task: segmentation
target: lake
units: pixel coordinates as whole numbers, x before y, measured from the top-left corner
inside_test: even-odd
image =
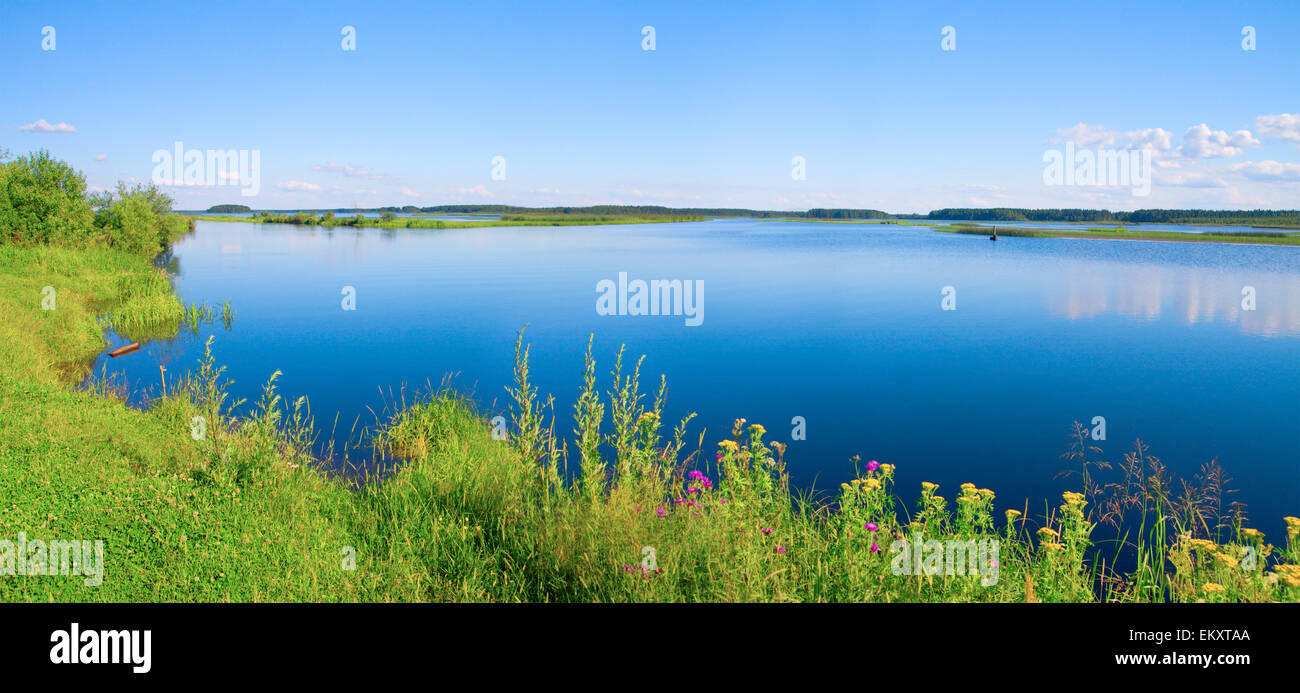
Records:
[[[161,362],[171,378],[193,366],[208,333],[237,395],[254,402],[272,370],[283,370],[279,391],[287,397],[308,396],[319,428],[342,449],[355,420],[370,426],[387,405],[452,375],[489,415],[504,412],[515,334],[526,323],[536,385],[556,397],[557,430],[570,431],[587,335],[593,332],[602,390],[619,344],[645,358],[642,388],[652,399],[660,372],[668,377],[668,422],[694,410],[689,450],[703,427],[708,458],[738,416],[765,425],[770,439],[789,443],[786,457],[795,484],[829,491],[852,477],[852,455],[897,464],[900,490],[910,508],[924,479],[950,498],[966,480],[997,491],[999,508],[1027,506],[1034,517],[1078,481],[1057,478],[1071,423],[1106,419],[1102,459],[1117,463],[1138,437],[1175,473],[1189,478],[1213,458],[1225,468],[1255,524],[1279,541],[1282,515],[1300,512],[1300,247],[1005,237],[994,244],[982,236],[939,233],[920,227],[727,219],[692,223],[398,231],[199,221],[195,232],[175,245],[178,293],[188,302],[233,303],[233,329],[217,326],[95,365],[121,377],[140,398],[157,389]],[[683,315],[599,315],[596,308],[598,282],[628,278],[703,281],[702,323],[691,327]],[[355,311],[342,310],[343,287],[355,287]],[[806,422],[806,440],[791,440],[795,416]],[[1253,288],[1254,310],[1243,309],[1243,288]]]

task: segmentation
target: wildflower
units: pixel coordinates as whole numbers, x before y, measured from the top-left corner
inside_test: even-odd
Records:
[[[735,452],[738,450],[738,444],[733,440],[724,440],[719,443],[719,447],[726,451]]]
[[[765,434],[766,430],[762,425],[756,423],[749,426],[749,430],[752,437],[760,437]]]
[[[867,467],[868,472],[873,472],[877,470],[880,466],[878,462],[874,460],[868,462]]]
[[[1300,587],[1300,565],[1290,564],[1282,564],[1275,567],[1275,574],[1279,580],[1292,587]]]
[[[679,498],[674,500],[674,502],[678,504],[685,503],[687,499],[683,498]]]
[[[1022,515],[1021,511],[1010,509],[1005,512],[1006,519],[1008,523],[1012,523]]]
[[[879,490],[881,487],[881,482],[877,479],[873,477],[868,479],[864,482],[869,490]]]
[[[868,522],[863,526],[867,531],[874,532],[878,531],[878,527],[876,523]]]
[[[1064,550],[1065,546],[1057,542],[1042,542],[1041,546],[1044,548],[1050,549],[1055,551]]]
[[[932,491],[938,488],[940,485],[926,481],[922,481],[922,487],[924,491]]]
[[[687,474],[689,480],[697,480],[703,478],[703,473],[697,470],[693,470]]]
[[[1040,528],[1037,532],[1041,539],[1045,539],[1049,537],[1054,538],[1059,538],[1060,534],[1054,530],[1044,527],[1045,528]]]
[[[1226,591],[1224,587],[1216,583],[1208,582],[1203,587],[1203,591],[1211,593],[1222,593]]]
[[[783,554],[787,552],[787,549],[783,546],[779,545],[773,550],[777,553]]]
[[[1251,528],[1243,528],[1240,535],[1254,539],[1262,539],[1265,535],[1257,529]]]
[[[1283,518],[1290,533],[1300,532],[1300,518],[1287,516]]]
[[[657,516],[661,518],[665,517],[668,514],[666,510],[663,506],[659,506],[656,511]]]
[[[967,494],[971,494],[976,492],[976,486],[972,483],[967,482],[960,485],[963,492]]]
[[[881,547],[877,544],[873,542],[870,547],[871,552],[875,553],[879,553],[881,551]]]
[[[1235,568],[1238,564],[1238,560],[1234,557],[1225,553],[1216,553],[1215,556],[1216,560],[1223,565],[1229,568]]]
[[[774,530],[770,528],[764,528],[760,530],[760,532],[765,535],[771,534]]]
[[[892,472],[896,469],[895,465],[886,463],[885,464],[881,464],[880,468],[882,472],[887,474]]]

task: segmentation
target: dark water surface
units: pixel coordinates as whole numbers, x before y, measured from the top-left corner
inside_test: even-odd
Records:
[[[997,491],[999,508],[1029,506],[1032,515],[1078,483],[1056,478],[1071,422],[1106,417],[1103,459],[1117,462],[1139,436],[1173,472],[1188,477],[1214,457],[1226,468],[1256,524],[1279,541],[1282,514],[1300,514],[1300,248],[1192,243],[1015,238],[997,241],[906,226],[721,220],[696,223],[398,231],[205,222],[175,247],[178,291],[187,302],[232,303],[237,313],[232,330],[217,326],[104,364],[138,392],[156,389],[160,361],[172,376],[193,367],[208,333],[238,397],[255,401],[272,370],[281,369],[280,391],[289,398],[307,395],[325,440],[338,413],[338,449],[356,419],[369,426],[405,383],[408,393],[453,374],[489,414],[503,412],[516,331],[527,322],[536,382],[564,415],[556,430],[569,431],[588,332],[594,332],[602,390],[619,344],[646,355],[642,388],[653,395],[659,373],[667,374],[669,420],[699,411],[688,438],[693,443],[703,426],[708,456],[738,416],[766,425],[771,439],[788,442],[787,460],[797,485],[832,490],[852,475],[851,455],[897,464],[902,494],[910,504],[922,480],[935,481],[949,498],[965,480]],[[632,279],[704,280],[703,323],[687,327],[685,316],[598,316],[596,284],[622,272]],[[791,441],[792,418],[806,419],[807,440]],[[342,310],[343,287],[356,287],[356,311]],[[955,289],[956,310],[942,310],[944,286]],[[1243,287],[1254,287],[1256,310],[1243,310]]]

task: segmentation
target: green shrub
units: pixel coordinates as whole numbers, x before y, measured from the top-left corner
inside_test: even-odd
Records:
[[[24,246],[52,243],[82,247],[89,244],[95,236],[92,224],[93,212],[85,196],[85,177],[69,165],[52,157],[44,149],[19,158],[0,167],[0,243]]]

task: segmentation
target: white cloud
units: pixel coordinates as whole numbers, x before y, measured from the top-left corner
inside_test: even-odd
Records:
[[[457,191],[462,195],[471,194],[487,197],[491,196],[490,191],[482,184],[480,184],[471,188],[461,188]]]
[[[1300,181],[1300,164],[1284,163],[1271,160],[1256,162],[1245,162],[1228,166],[1230,170],[1241,173],[1246,178],[1254,181],[1275,182],[1281,182]]]
[[[339,173],[347,177],[363,178],[377,180],[385,178],[384,174],[371,173],[365,166],[359,165],[338,165],[331,161],[326,164],[320,164],[312,165],[312,170],[326,172]]]
[[[1255,122],[1255,128],[1261,137],[1286,140],[1300,144],[1300,114],[1283,113],[1258,116]]]
[[[1056,130],[1058,137],[1051,139],[1053,143],[1062,144],[1072,141],[1076,147],[1087,148],[1104,147],[1111,146],[1115,141],[1117,133],[1107,130],[1103,125],[1089,126],[1079,121],[1075,126]]]
[[[318,191],[322,190],[321,186],[312,183],[293,180],[276,183],[277,188],[290,191]]]
[[[1142,150],[1149,149],[1156,151],[1167,151],[1171,149],[1171,139],[1172,133],[1161,128],[1150,128],[1142,130],[1136,130],[1125,133],[1125,137],[1129,142],[1129,148]]]
[[[1107,130],[1103,125],[1090,126],[1080,122],[1074,126],[1056,130],[1057,136],[1048,141],[1055,144],[1073,143],[1076,147],[1085,149],[1108,148],[1122,142],[1125,149],[1148,149],[1158,152],[1171,150],[1171,133],[1161,128],[1150,128],[1123,132]]]
[[[1239,130],[1231,135],[1224,131],[1211,131],[1207,124],[1203,123],[1189,128],[1184,135],[1183,145],[1178,149],[1181,155],[1193,158],[1226,158],[1238,155],[1247,147],[1260,147],[1260,141],[1255,139],[1248,130]]]
[[[99,161],[103,161],[107,160],[108,156],[107,154],[101,154],[94,157],[94,160]]]
[[[421,194],[409,187],[403,186],[400,190],[401,193],[409,197],[417,197]]]
[[[72,133],[76,132],[76,128],[68,123],[51,124],[42,118],[37,121],[26,125],[20,126],[20,131],[40,133]]]

